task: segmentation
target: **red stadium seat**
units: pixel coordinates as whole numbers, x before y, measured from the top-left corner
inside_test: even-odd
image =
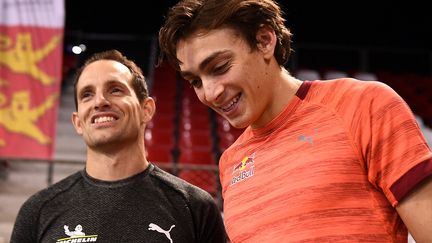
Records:
[[[173,162],[172,148],[167,146],[146,146],[147,159],[151,162],[159,162],[164,163]]]
[[[179,163],[190,164],[200,164],[211,165],[215,165],[216,163],[214,156],[211,150],[210,151],[206,149],[205,150],[191,149],[184,149],[184,148],[180,150],[179,161]]]
[[[174,134],[169,131],[165,130],[147,129],[145,132],[145,142],[146,146],[164,146],[168,147],[173,148],[175,143],[174,138]]]
[[[212,144],[212,143],[209,130],[190,130],[188,131],[181,131],[179,138],[179,145],[181,148],[190,149],[194,149],[211,150]]]
[[[152,120],[149,121],[146,127],[148,129],[160,131],[161,130],[168,132],[174,133],[175,125],[175,115],[173,114],[155,114],[155,115]]]

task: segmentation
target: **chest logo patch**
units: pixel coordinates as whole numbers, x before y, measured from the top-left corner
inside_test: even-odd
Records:
[[[252,154],[243,158],[240,163],[239,163],[233,167],[233,168],[231,183],[229,184],[233,185],[245,180],[253,176],[255,167],[254,165],[255,161],[255,153]]]
[[[64,225],[64,234],[70,237],[58,239],[56,243],[72,243],[91,242],[96,242],[98,237],[98,235],[86,235],[83,231],[83,226],[79,224],[75,226],[74,230],[70,230],[68,225]]]
[[[170,242],[171,243],[173,243],[173,239],[172,241],[171,236],[170,233],[171,231],[175,226],[176,225],[172,225],[169,230],[165,230],[163,229],[159,226],[153,223],[150,223],[149,226],[148,230],[151,230],[156,231],[163,234],[167,237]]]

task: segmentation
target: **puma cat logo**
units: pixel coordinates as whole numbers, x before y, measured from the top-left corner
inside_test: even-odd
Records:
[[[149,226],[148,230],[150,230],[157,231],[157,232],[165,234],[165,235],[170,241],[170,243],[173,243],[173,240],[171,239],[170,232],[175,226],[176,225],[172,225],[168,231],[164,230],[159,226],[153,223],[150,223]]]

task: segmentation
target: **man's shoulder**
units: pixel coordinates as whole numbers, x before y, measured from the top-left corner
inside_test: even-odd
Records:
[[[27,199],[24,205],[30,206],[33,207],[43,207],[46,203],[50,201],[58,195],[64,192],[70,188],[81,178],[82,178],[81,173],[82,172],[77,172],[63,179],[48,187],[37,192]]]
[[[388,98],[392,99],[398,96],[396,92],[387,84],[379,81],[365,81],[352,78],[341,78],[337,79],[329,80],[314,81],[311,87],[312,91],[309,97],[309,101],[332,104],[332,102],[343,99],[344,100],[348,100],[352,103],[357,102],[368,103],[372,100],[386,100],[382,98]]]
[[[164,186],[183,197],[188,201],[195,200],[205,201],[209,200],[213,200],[210,194],[206,191],[170,173],[163,170],[156,166],[151,174],[152,177],[157,180]]]
[[[382,82],[378,81],[367,81],[351,78],[337,78],[339,79],[326,80],[314,81],[312,85],[316,88],[322,88],[327,89],[335,91],[334,92],[341,89],[351,90],[366,89],[372,89],[376,88],[381,89],[388,89],[389,87],[388,85]]]

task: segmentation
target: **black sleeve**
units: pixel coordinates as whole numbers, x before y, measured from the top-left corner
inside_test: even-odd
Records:
[[[38,242],[37,237],[37,221],[39,210],[35,207],[34,203],[34,198],[32,197],[23,204],[20,209],[16,219],[12,233],[11,239],[10,243],[34,243]]]
[[[191,205],[194,219],[196,223],[197,235],[198,242],[207,243],[226,243],[226,234],[221,213],[214,200],[210,195],[207,193],[200,198],[204,199],[201,201],[197,201]]]

